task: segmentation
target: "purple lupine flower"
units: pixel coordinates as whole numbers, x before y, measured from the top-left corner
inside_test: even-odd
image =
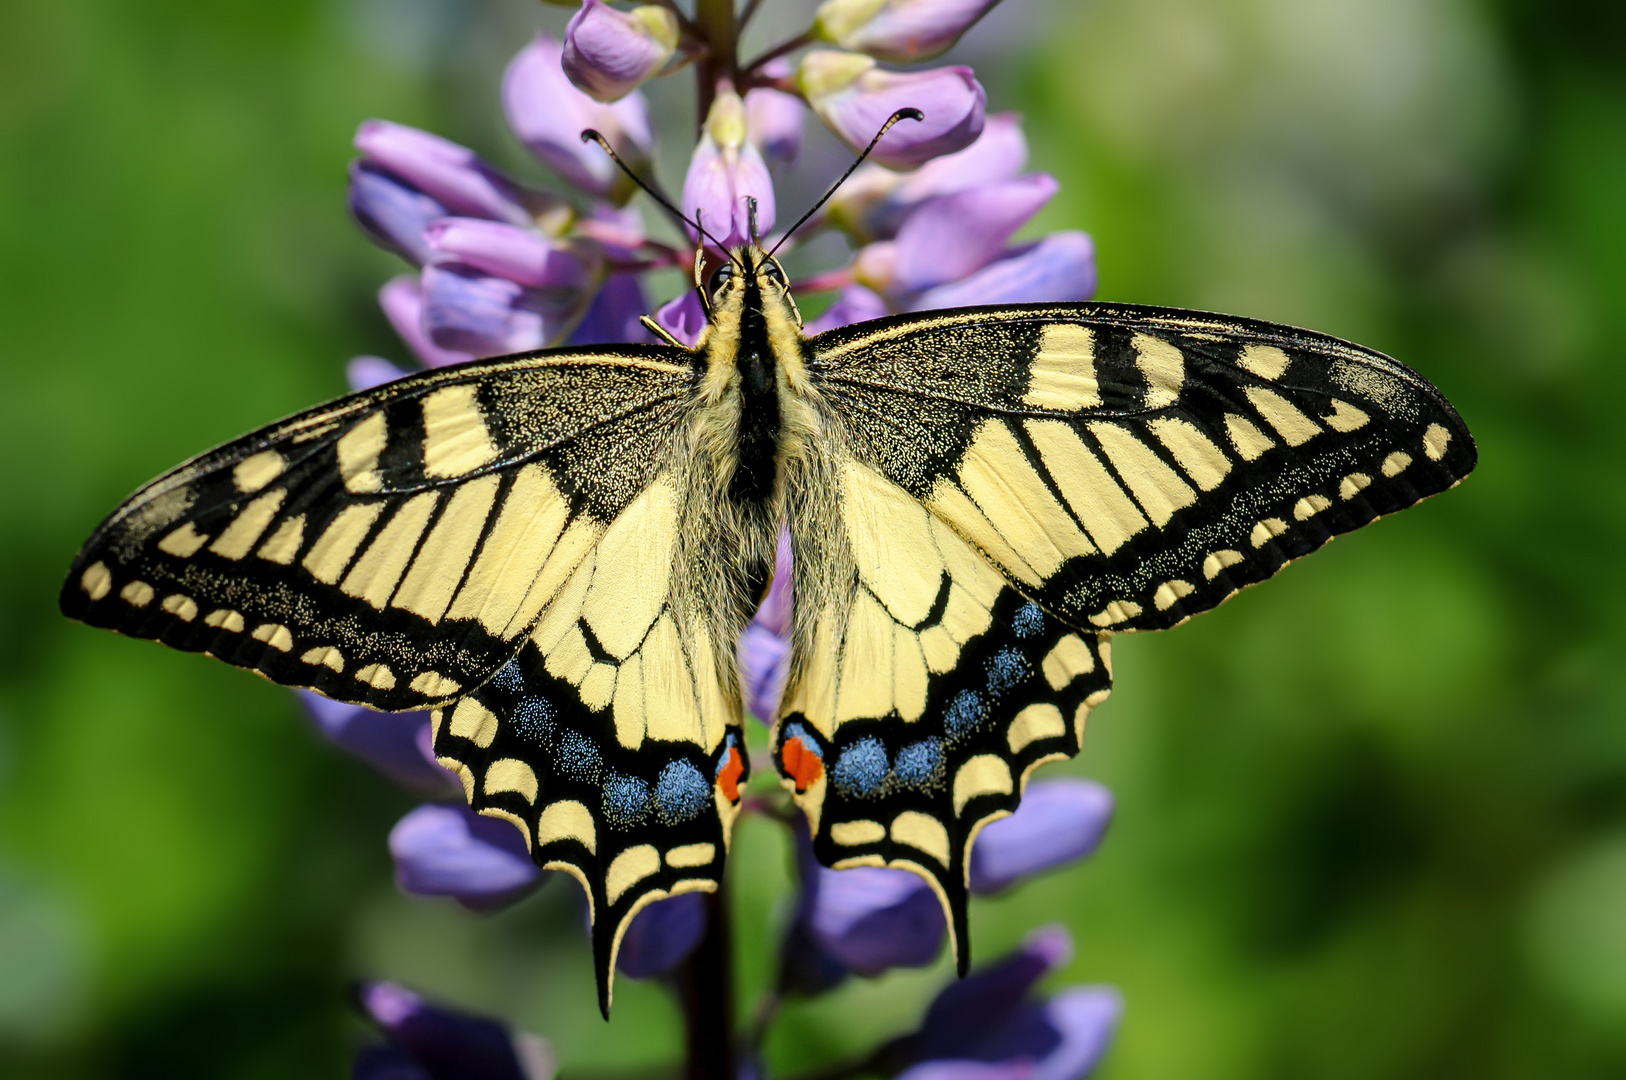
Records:
[[[453,212],[525,225],[533,220],[524,192],[513,182],[468,149],[419,129],[380,120],[368,120],[359,127],[353,143],[368,162],[389,171]]]
[[[682,294],[659,309],[653,318],[678,340],[692,347],[697,343],[707,323],[705,312],[697,292],[693,289],[686,289]]]
[[[350,166],[349,203],[354,219],[381,245],[396,251],[414,263],[421,264],[428,261],[429,254],[424,232],[430,223],[449,214],[446,206],[380,167],[365,161],[355,161]]]
[[[364,1012],[385,1034],[394,1053],[367,1051],[358,1059],[355,1076],[379,1079],[422,1075],[436,1080],[552,1080],[558,1061],[549,1043],[535,1036],[513,1032],[497,1021],[435,1006],[396,983],[371,981],[357,988],[357,1001]],[[408,1066],[417,1066],[419,1073],[405,1071]]]
[[[495,221],[470,218],[446,217],[428,226],[424,233],[431,256],[427,261],[437,263],[461,263],[492,276],[500,277],[537,290],[554,290],[574,296],[592,287],[594,275],[593,252],[587,245],[554,240],[535,231]]]
[[[474,358],[471,353],[443,348],[434,342],[427,331],[423,316],[424,303],[420,281],[412,276],[402,275],[392,279],[381,288],[379,295],[380,305],[391,325],[421,363],[428,367],[440,367],[466,362]]]
[[[1041,977],[1071,959],[1072,939],[1062,927],[1046,927],[1034,932],[1018,950],[943,990],[929,1008],[913,1045],[917,1064],[902,1074],[916,1079],[929,1075],[945,1080],[972,1080],[985,1074],[972,1065],[1026,1065],[1033,1080],[1076,1080],[1094,1069],[1109,1044],[1122,1011],[1117,992],[1105,987],[1075,987],[1046,1002],[1028,996]]]
[[[773,225],[776,213],[772,182],[760,150],[750,139],[744,100],[730,89],[718,94],[713,102],[700,141],[693,153],[684,185],[682,204],[685,215],[703,225],[725,248],[750,240],[747,199],[757,200],[757,224],[764,235]],[[691,229],[691,239],[698,241],[700,236]]]
[[[346,380],[352,392],[357,392],[388,383],[409,374],[387,360],[379,357],[363,355],[353,358],[346,367]]]
[[[422,273],[423,324],[431,340],[440,348],[466,352],[479,358],[533,350],[562,333],[582,311],[590,296],[586,287],[589,279],[584,268],[575,266],[581,283],[578,287],[531,288],[513,280],[484,273],[464,263],[450,262],[429,264]]]
[[[569,344],[584,345],[638,341],[648,334],[639,321],[649,310],[649,304],[640,276],[632,273],[610,274],[571,335]]]
[[[404,891],[423,896],[449,896],[470,909],[481,910],[505,906],[537,889],[544,882],[543,873],[531,859],[523,836],[509,823],[480,815],[461,802],[454,804],[424,804],[405,815],[390,832],[389,845],[395,864],[397,883]]]
[[[814,27],[815,36],[850,50],[864,52],[881,59],[900,61],[919,61],[937,57],[954,45],[967,29],[983,17],[1000,0],[825,0],[816,11]]]
[[[806,107],[797,96],[767,87],[751,89],[744,97],[749,137],[770,165],[785,167],[794,163],[802,144]],[[789,64],[769,65],[765,75],[781,74],[788,79],[791,72]]]
[[[805,325],[805,333],[812,335],[833,328],[880,317],[888,313],[885,301],[873,291],[861,285],[854,284],[845,287],[836,301],[821,315]]]
[[[620,204],[634,193],[635,187],[597,146],[581,142],[581,131],[591,128],[600,132],[632,168],[646,166],[653,149],[654,136],[646,101],[636,91],[610,105],[595,101],[572,85],[562,68],[563,47],[557,40],[543,33],[515,57],[505,75],[502,98],[510,127],[529,148],[568,183],[584,191]]]
[[[1033,174],[933,198],[919,205],[902,224],[895,240],[878,242],[861,251],[858,261],[860,279],[873,289],[894,296],[910,296],[969,277],[1002,253],[1008,240],[1054,195],[1059,185],[1047,174]]]
[[[610,103],[620,99],[661,70],[674,53],[680,37],[677,17],[670,9],[646,4],[625,12],[612,8],[601,0],[586,0],[567,26],[562,56],[562,68],[575,86],[599,102]]]
[[[819,866],[816,870],[816,893],[808,922],[814,938],[841,965],[855,974],[872,977],[894,967],[919,967],[932,963],[940,950],[947,931],[941,903],[922,877],[908,871],[877,867],[860,867],[837,871]]]
[[[979,834],[971,852],[970,887],[977,893],[999,892],[1023,878],[1090,855],[1099,845],[1112,818],[1114,803],[1108,788],[1094,782],[1068,776],[1029,783],[1018,809],[1011,815],[988,824]]]
[[[707,909],[704,897],[698,893],[685,893],[654,902],[643,908],[634,918],[622,938],[616,966],[621,973],[634,978],[651,978],[669,973],[690,956],[706,932]]]
[[[918,311],[973,305],[1025,302],[1069,302],[1089,299],[1095,292],[1097,277],[1092,240],[1082,232],[1071,231],[1051,234],[1032,244],[1014,249],[966,278],[927,291],[914,299],[910,309]]]
[[[314,724],[324,736],[409,792],[426,797],[446,798],[460,791],[455,779],[422,751],[419,732],[428,730],[429,718],[426,712],[382,713],[331,699],[307,690],[299,690],[296,694]]]
[[[957,66],[906,73],[882,71],[869,56],[817,49],[807,54],[798,67],[796,81],[806,100],[831,130],[856,150],[866,146],[883,124],[900,109],[915,108],[924,114],[922,121],[898,123],[878,144],[872,156],[875,161],[892,169],[912,169],[942,155],[959,151],[975,142],[983,130],[986,94],[969,67]]]

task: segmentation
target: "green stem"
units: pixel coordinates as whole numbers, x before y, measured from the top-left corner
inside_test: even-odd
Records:
[[[734,0],[697,0],[694,22],[697,32],[707,45],[707,53],[697,66],[698,123],[703,124],[721,79],[737,82],[737,27]]]
[[[722,888],[706,895],[707,927],[704,938],[678,974],[677,981],[685,1018],[686,1060],[684,1070],[684,1080],[736,1080],[736,1050],[733,1028],[733,977],[728,904]]]

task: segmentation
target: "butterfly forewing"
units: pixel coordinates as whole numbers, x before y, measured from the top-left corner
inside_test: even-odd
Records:
[[[1474,468],[1474,443],[1456,412],[1429,383],[1390,358],[1335,339],[1270,324],[1195,313],[1114,305],[1032,306],[927,313],[832,331],[812,340],[814,370],[833,410],[844,419],[855,455],[904,488],[992,560],[1011,584],[1074,626],[1118,630],[1164,629],[1216,604],[1338,535],[1451,486]]]
[[[631,355],[569,354],[473,365],[414,376],[289,419],[196,458],[139,490],[101,526],[79,554],[60,597],[64,613],[87,622],[218,657],[283,683],[391,711],[425,707],[475,687],[511,658],[544,606],[617,515],[647,487],[670,440],[691,371],[678,350],[645,349]]]

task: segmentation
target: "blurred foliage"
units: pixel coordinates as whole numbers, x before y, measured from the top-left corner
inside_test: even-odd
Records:
[[[1212,308],[1313,326],[1384,349],[1417,367],[1450,394],[1480,439],[1481,468],[1462,489],[1343,542],[1174,634],[1118,641],[1118,688],[1070,769],[1106,780],[1120,796],[1119,822],[1095,861],[973,909],[978,954],[995,955],[1040,921],[1066,921],[1081,943],[1065,979],[1119,984],[1129,1011],[1105,1078],[1601,1077],[1626,1073],[1626,726],[1623,449],[1618,411],[1626,386],[1626,8],[1577,0],[1013,0],[966,40],[998,107],[1024,110],[1037,164],[1064,182],[1042,226],[1088,228],[1099,241],[1104,298]],[[387,975],[554,1038],[568,1069],[652,1064],[676,1055],[678,1017],[658,987],[624,983],[612,1024],[595,1018],[580,906],[567,882],[496,918],[402,898],[392,887],[382,838],[409,801],[312,736],[285,692],[222,667],[63,622],[54,595],[75,546],[128,489],[199,449],[342,390],[340,361],[359,351],[402,357],[371,297],[392,267],[347,222],[342,189],[351,132],[368,115],[425,125],[514,163],[495,103],[500,68],[539,16],[523,0],[148,0],[24,0],[0,8],[0,438],[6,527],[0,530],[0,1074],[22,1077],[339,1075],[362,1033],[345,1006],[349,979]],[[790,1009],[770,1051],[783,1075],[904,1027],[947,970],[940,964]],[[748,821],[734,850],[743,1011],[751,1005],[788,885],[785,840],[772,824]]]

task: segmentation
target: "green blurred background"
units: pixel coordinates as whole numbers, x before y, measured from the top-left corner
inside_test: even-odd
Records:
[[[1040,921],[1065,921],[1079,948],[1060,980],[1117,984],[1129,1010],[1103,1078],[1610,1077],[1626,1075],[1626,694],[1621,342],[1626,336],[1626,7],[1580,0],[1011,0],[963,42],[998,107],[1024,111],[1036,163],[1064,182],[1041,226],[1087,228],[1099,241],[1103,298],[1222,309],[1345,335],[1403,358],[1445,389],[1479,437],[1481,467],[1462,489],[1342,542],[1174,634],[1119,640],[1116,690],[1068,771],[1105,780],[1119,796],[1119,818],[1097,858],[973,909],[978,953],[992,957]],[[0,506],[0,1075],[26,1077],[342,1075],[363,1031],[345,1004],[349,979],[387,975],[550,1037],[572,1071],[660,1063],[678,1055],[678,1016],[659,987],[622,982],[612,1024],[597,1020],[578,906],[566,882],[495,918],[400,896],[391,884],[383,837],[411,801],[314,736],[284,691],[224,667],[64,622],[54,593],[76,546],[129,489],[195,451],[342,390],[342,360],[365,351],[404,359],[372,297],[396,264],[362,240],[344,212],[344,169],[356,122],[376,115],[435,129],[534,176],[502,128],[495,92],[503,63],[547,14],[523,0],[16,0],[0,8]],[[791,1009],[769,1049],[782,1076],[902,1029],[948,972],[941,963]],[[758,988],[788,883],[783,837],[768,823],[745,824],[733,859],[744,1001]]]

